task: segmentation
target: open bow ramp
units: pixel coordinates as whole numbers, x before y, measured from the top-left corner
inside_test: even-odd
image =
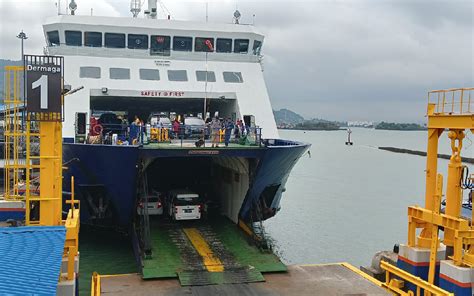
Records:
[[[234,224],[224,218],[216,218],[211,220],[191,223],[176,223],[168,222],[157,219],[151,223],[152,256],[142,260],[142,273],[143,279],[167,278],[178,277],[182,286],[257,282],[265,280],[262,273],[269,272],[287,271],[286,267],[272,252],[264,252],[248,241],[248,237]]]

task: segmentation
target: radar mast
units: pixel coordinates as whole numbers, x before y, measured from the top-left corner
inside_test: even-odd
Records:
[[[132,14],[135,19],[141,11],[142,5],[141,0],[131,0],[130,5],[130,11]]]

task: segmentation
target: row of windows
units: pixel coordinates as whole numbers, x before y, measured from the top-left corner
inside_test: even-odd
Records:
[[[65,43],[69,46],[77,46],[100,47],[104,46],[108,48],[125,48],[127,39],[127,48],[132,49],[142,49],[146,50],[150,49],[150,54],[163,55],[170,55],[171,45],[173,51],[186,51],[191,52],[193,49],[193,37],[179,36],[173,36],[172,41],[170,36],[158,35],[152,35],[150,36],[143,34],[104,33],[104,39],[102,39],[102,32],[86,32],[65,30]],[[235,53],[248,53],[250,41],[247,39],[213,38],[209,37],[196,37],[194,40],[194,52],[215,52],[229,53],[233,51]],[[60,44],[59,30],[47,32],[48,41],[50,46],[56,46]],[[262,45],[262,41],[254,40],[252,51],[254,55],[260,55]]]
[[[97,79],[101,78],[101,67],[81,67],[79,76],[82,78],[93,78]],[[130,69],[126,68],[109,68],[109,75],[110,79],[124,79],[126,80],[130,79]],[[139,69],[139,76],[141,80],[152,80],[156,81],[160,80],[160,72],[156,69]],[[187,70],[167,70],[168,81],[188,81]],[[223,78],[224,82],[233,83],[243,83],[243,80],[241,72],[223,72]],[[196,71],[196,80],[201,81],[216,82],[216,76],[214,71]]]

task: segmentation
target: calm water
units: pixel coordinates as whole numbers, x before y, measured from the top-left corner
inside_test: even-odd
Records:
[[[286,186],[287,190],[281,204],[281,210],[277,216],[266,222],[267,231],[275,242],[277,252],[288,264],[323,263],[347,261],[357,266],[369,264],[374,252],[385,249],[391,249],[395,243],[406,242],[407,230],[407,206],[415,204],[424,205],[425,167],[425,157],[378,150],[377,146],[389,146],[426,151],[427,131],[404,132],[354,128],[352,136],[354,146],[343,145],[347,138],[347,131],[280,131],[280,137],[312,143],[311,158],[307,155],[303,156],[293,170]],[[466,157],[474,157],[474,149],[471,139],[467,138],[462,153]],[[443,133],[440,145],[440,153],[451,154],[447,135]],[[446,181],[447,160],[439,160],[439,171],[444,174]]]

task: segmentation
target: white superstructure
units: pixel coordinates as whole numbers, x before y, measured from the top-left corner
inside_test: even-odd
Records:
[[[142,116],[146,112],[202,113],[204,108],[204,99],[207,97],[210,115],[217,111],[221,117],[241,118],[245,115],[254,115],[256,125],[262,127],[263,138],[279,138],[261,67],[261,49],[264,36],[249,25],[201,23],[184,21],[119,17],[106,17],[67,15],[61,15],[48,20],[43,27],[47,43],[46,54],[65,56],[65,84],[70,84],[73,88],[83,86],[83,90],[65,97],[65,120],[62,134],[66,138],[74,138],[76,113],[81,112],[91,114],[92,110],[128,111],[131,117],[135,112]]]

